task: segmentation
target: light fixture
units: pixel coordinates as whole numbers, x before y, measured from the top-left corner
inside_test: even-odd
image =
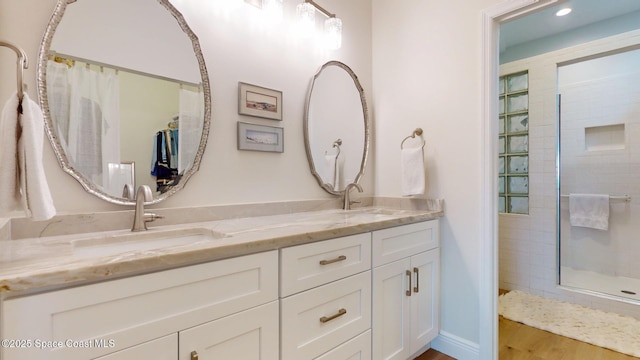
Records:
[[[296,6],[296,11],[298,18],[298,36],[305,38],[309,37],[313,34],[315,27],[315,7],[309,3],[305,2],[300,4]]]
[[[341,48],[342,38],[342,22],[340,18],[334,17],[330,17],[325,21],[324,26],[326,47],[329,49],[334,50]]]
[[[313,1],[311,0],[305,0],[304,3],[298,5],[297,10],[299,21],[300,30],[305,36],[310,36],[315,28],[315,11],[316,9],[327,17],[324,23],[324,38],[327,48],[334,50],[341,48],[342,38],[342,20]]]
[[[571,8],[565,7],[567,8],[563,8],[558,11],[557,11],[555,15],[559,17],[564,16],[570,13],[572,10]]]
[[[283,0],[262,0],[262,9],[271,23],[278,23],[282,21],[283,15]]]

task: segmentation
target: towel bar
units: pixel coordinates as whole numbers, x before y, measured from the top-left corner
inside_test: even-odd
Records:
[[[610,200],[622,200],[626,202],[630,202],[631,201],[631,197],[628,195],[609,195]],[[561,194],[563,195],[559,195],[564,198],[568,198],[570,196],[568,195]]]
[[[17,66],[18,64],[17,75],[17,89],[19,104],[23,103],[22,102],[24,91],[24,86],[23,79],[24,69],[28,69],[28,59],[26,53],[20,48],[8,42],[0,40],[0,47],[6,47],[11,49],[15,52],[18,57]]]

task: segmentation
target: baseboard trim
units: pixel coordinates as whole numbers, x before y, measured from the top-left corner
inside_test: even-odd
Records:
[[[445,331],[440,331],[440,335],[431,342],[431,347],[436,350],[454,358],[458,360],[479,360],[479,344],[472,342],[449,333]]]

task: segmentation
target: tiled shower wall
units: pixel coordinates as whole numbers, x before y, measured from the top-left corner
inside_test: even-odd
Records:
[[[568,266],[574,269],[594,271],[602,274],[640,279],[640,267],[637,262],[640,257],[640,242],[637,237],[640,232],[640,160],[640,69],[636,68],[640,60],[640,50],[614,55],[614,58],[629,58],[628,66],[613,66],[605,58],[589,62],[603,65],[610,69],[624,73],[586,81],[582,79],[569,83],[563,82],[565,72],[561,70],[559,78],[559,89],[562,96],[561,137],[561,194],[575,193],[608,194],[612,196],[628,195],[633,200],[628,202],[614,197],[610,201],[609,227],[607,231],[581,227],[572,227],[569,223],[569,198],[561,198],[561,250],[562,266]]]
[[[499,219],[499,278],[500,288],[508,290],[520,290],[535,294],[634,316],[640,319],[640,306],[616,301],[562,289],[557,286],[556,198],[556,103],[557,65],[579,59],[622,48],[640,45],[640,30],[639,30],[501,65],[500,75],[509,74],[529,70],[529,173],[530,179],[529,190],[530,204],[529,215],[500,214]]]

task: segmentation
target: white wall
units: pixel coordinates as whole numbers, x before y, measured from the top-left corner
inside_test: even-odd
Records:
[[[477,346],[481,329],[479,304],[480,264],[480,239],[481,133],[481,115],[480,92],[482,39],[481,34],[481,11],[501,1],[495,0],[474,1],[452,0],[425,1],[415,0],[392,1],[388,0],[373,0],[373,54],[374,108],[376,140],[376,196],[401,196],[399,177],[399,158],[400,142],[418,126],[424,130],[428,185],[426,197],[445,198],[445,216],[442,220],[441,232],[442,246],[442,331],[450,337],[472,347]]]
[[[339,51],[322,50],[315,41],[299,41],[291,27],[291,20],[299,1],[285,0],[285,21],[276,27],[261,23],[260,11],[237,0],[238,7],[232,8],[226,7],[232,0],[202,1],[176,0],[172,2],[183,14],[193,31],[198,35],[208,69],[212,93],[212,124],[207,147],[200,169],[181,193],[156,206],[161,207],[174,207],[335,198],[321,190],[310,173],[304,148],[302,122],[306,95],[311,79],[320,66],[328,60],[339,60],[350,66],[358,76],[368,99],[371,104],[371,4],[369,0],[324,0],[321,5],[343,18],[343,45]],[[0,32],[2,38],[13,42],[22,47],[28,54],[31,64],[25,75],[32,98],[37,98],[36,73],[37,56],[41,39],[55,5],[55,0],[0,0]],[[88,212],[118,210],[123,208],[102,201],[84,192],[76,181],[60,169],[47,140],[45,140],[45,171],[53,193],[54,202],[59,213]],[[237,115],[237,86],[238,80],[283,91],[284,120],[280,122]],[[236,150],[236,125],[238,121],[284,127],[285,152],[281,154],[243,151]],[[15,55],[2,50],[0,101],[4,102],[15,89]],[[374,165],[371,159],[361,183],[365,191],[363,195],[370,196],[374,190]]]
[[[158,6],[157,0],[111,0],[107,2],[100,0],[83,0],[74,3],[66,8],[64,17],[58,26],[51,44],[51,50],[60,53],[111,65],[193,83],[200,83],[201,79],[196,58],[188,55],[192,52],[192,42],[182,32],[175,18],[162,6]]]
[[[555,165],[556,147],[556,105],[557,65],[619,48],[640,44],[640,30],[630,32],[505,64],[500,67],[500,74],[509,74],[525,70],[529,70],[530,120],[529,144],[530,152],[529,164],[530,174],[530,215],[502,214],[499,218],[499,276],[500,288],[511,290],[517,289],[544,296],[640,317],[640,310],[637,305],[631,305],[565,290],[557,287],[556,202],[556,169]]]

